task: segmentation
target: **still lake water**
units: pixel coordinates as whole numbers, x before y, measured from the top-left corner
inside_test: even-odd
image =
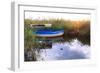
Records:
[[[47,60],[45,61],[50,60],[64,60],[79,59],[88,59],[90,56],[90,45],[86,44],[83,44],[76,38],[73,39],[69,40],[71,41],[66,41],[62,43],[60,42],[52,43],[52,47],[50,48],[41,49],[39,53],[37,51],[35,52],[36,54],[37,61],[45,60],[43,61]]]

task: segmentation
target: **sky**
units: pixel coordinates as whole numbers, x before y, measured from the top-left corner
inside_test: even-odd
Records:
[[[73,20],[90,20],[90,15],[86,14],[75,14],[61,13],[54,13],[40,12],[25,12],[25,19],[34,19],[32,20],[36,19],[41,20],[45,19],[49,20],[47,19],[53,19],[51,18],[56,19],[60,19]]]

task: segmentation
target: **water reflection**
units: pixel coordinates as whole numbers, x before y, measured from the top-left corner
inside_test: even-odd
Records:
[[[52,41],[52,47],[51,48],[47,48],[43,49],[43,47],[38,54],[37,52],[36,55],[38,55],[37,59],[38,61],[43,60],[60,60],[75,59],[84,59],[89,58],[90,52],[90,46],[86,44],[85,45],[82,43],[76,38],[74,39],[69,40],[71,41],[64,41],[62,40],[64,42],[55,42],[53,43]],[[59,39],[57,38],[54,40],[58,41],[59,41]],[[60,38],[60,40],[63,39],[61,38]],[[53,41],[54,39],[55,38],[52,39]],[[49,40],[50,42],[50,39]]]
[[[67,38],[68,37],[64,38],[62,35],[61,37],[57,37],[51,38],[52,37],[48,38],[50,37],[46,38],[36,37],[34,41],[33,41],[35,44],[32,49],[28,51],[26,49],[25,54],[25,61],[38,61],[47,60],[45,61],[50,60],[64,60],[79,59],[88,59],[90,56],[90,44],[88,42],[90,41],[83,38],[84,39],[82,39],[74,37],[74,38],[69,37]]]

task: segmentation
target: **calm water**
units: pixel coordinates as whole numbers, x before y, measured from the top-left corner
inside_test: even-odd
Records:
[[[62,42],[64,43],[60,42],[52,43],[52,47],[50,48],[41,49],[39,52],[35,51],[37,60],[39,61],[44,60],[63,60],[78,59],[86,59],[90,57],[90,45],[84,44],[83,44],[77,39],[72,39],[68,42],[69,41]]]

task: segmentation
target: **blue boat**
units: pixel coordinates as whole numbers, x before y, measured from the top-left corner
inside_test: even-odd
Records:
[[[60,36],[64,34],[64,30],[59,30],[47,29],[40,29],[36,31],[35,34],[36,36],[43,37],[53,37]]]

